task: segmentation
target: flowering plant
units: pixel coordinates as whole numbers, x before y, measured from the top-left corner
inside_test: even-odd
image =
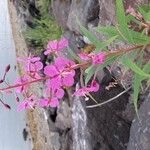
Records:
[[[117,10],[117,14],[118,24],[116,27],[112,26],[104,27],[97,27],[96,31],[108,36],[110,38],[105,41],[101,41],[98,39],[89,31],[79,23],[81,30],[86,37],[95,45],[95,49],[90,53],[81,52],[77,55],[72,51],[69,48],[68,51],[74,59],[69,59],[61,56],[61,52],[63,49],[68,47],[69,42],[67,39],[63,38],[59,40],[54,40],[49,42],[46,51],[43,53],[46,55],[50,55],[54,56],[54,62],[43,67],[40,57],[30,56],[27,58],[18,58],[18,61],[24,65],[25,74],[20,77],[15,81],[14,85],[9,85],[6,87],[0,89],[0,93],[7,92],[11,93],[14,88],[16,93],[20,93],[26,95],[25,100],[19,103],[17,111],[20,111],[26,109],[33,109],[36,107],[57,107],[64,96],[66,89],[71,88],[75,82],[76,70],[80,68],[85,72],[85,82],[81,84],[81,88],[73,92],[71,96],[80,96],[89,97],[93,99],[90,93],[93,92],[97,92],[100,88],[100,86],[96,79],[97,73],[100,69],[106,67],[119,59],[122,63],[128,70],[132,70],[133,74],[133,81],[132,85],[133,89],[133,98],[136,111],[137,111],[137,101],[142,81],[144,80],[148,81],[150,77],[150,61],[145,61],[144,56],[148,53],[146,51],[150,44],[149,45],[150,40],[149,36],[150,24],[146,17],[147,13],[148,13],[143,7],[139,7],[139,11],[135,11],[131,6],[127,11],[128,15],[126,16],[124,11],[123,4],[121,0],[116,1]],[[45,85],[45,91],[44,89],[45,96],[42,98],[38,98],[35,94],[27,92],[32,83],[44,81]],[[111,44],[115,44],[116,41],[126,42],[130,46],[117,49],[112,51],[107,47]],[[4,77],[0,80],[0,84],[3,84],[5,82],[5,78],[10,69],[10,65],[8,65],[5,70]],[[10,109],[10,106],[1,99],[0,101],[5,107]],[[136,31],[133,25],[133,21],[136,25]],[[97,104],[92,107],[100,106],[102,104]],[[16,97],[17,102],[20,100]],[[83,78],[80,80],[83,81]]]

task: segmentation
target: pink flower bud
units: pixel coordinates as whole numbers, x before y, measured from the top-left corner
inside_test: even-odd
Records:
[[[5,69],[5,73],[7,73],[10,69],[10,63]]]
[[[4,104],[5,108],[10,110],[11,108],[8,104]]]
[[[16,102],[19,102],[20,101],[19,97],[16,97]]]
[[[0,84],[4,82],[4,80],[2,78],[0,81]]]

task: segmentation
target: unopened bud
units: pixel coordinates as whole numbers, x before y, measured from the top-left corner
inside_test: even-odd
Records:
[[[10,110],[11,108],[8,104],[4,104],[5,108]]]
[[[2,78],[0,81],[0,84],[4,82],[4,80]]]
[[[17,98],[16,96],[16,101],[19,102],[20,101],[18,96]]]
[[[6,74],[10,69],[10,63],[5,69]]]

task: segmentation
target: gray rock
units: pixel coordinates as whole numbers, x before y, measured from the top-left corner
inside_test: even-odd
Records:
[[[66,130],[67,128],[71,128],[71,120],[72,122],[71,115],[71,110],[67,103],[64,101],[63,101],[59,107],[57,111],[57,115],[55,124],[57,128],[61,129],[62,130]]]
[[[60,150],[61,146],[60,142],[60,138],[59,133],[55,132],[52,132],[51,135],[51,137],[50,141],[51,139],[51,143],[53,146],[53,150]]]
[[[66,26],[68,25],[66,25],[69,13],[71,2],[70,0],[56,0],[52,2],[52,6],[53,12],[54,15],[56,20],[61,27],[65,29],[69,28]]]
[[[72,31],[75,31],[76,33],[80,33],[79,24],[78,26],[77,19],[78,19],[83,26],[87,26],[88,21],[90,21],[96,19],[98,15],[99,9],[99,5],[97,0],[76,0],[72,1],[69,14],[67,24],[68,28]]]
[[[149,94],[146,99],[141,106],[139,110],[139,118],[137,118],[133,121],[130,133],[130,138],[127,150],[150,150],[150,94]]]

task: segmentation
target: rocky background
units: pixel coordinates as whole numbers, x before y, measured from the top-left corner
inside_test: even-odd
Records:
[[[71,105],[69,105],[68,100],[69,98],[64,99],[58,109],[46,109],[48,129],[48,139],[45,132],[46,139],[45,142],[49,143],[49,147],[42,148],[42,150],[87,150],[150,150],[150,109],[150,98],[148,90],[144,91],[140,98],[141,102],[139,113],[139,119],[135,117],[134,107],[131,103],[131,98],[130,96],[132,89],[118,98],[114,101],[103,106],[92,109],[85,109],[86,105],[90,105],[92,103],[90,102],[85,103],[85,101],[77,98],[71,99]],[[81,24],[86,27],[96,35],[100,39],[105,38],[95,32],[95,27],[105,25],[113,25],[116,23],[115,16],[115,0],[53,0],[52,5],[48,7],[50,15],[53,15],[58,23],[64,30],[63,36],[69,39],[70,43],[70,47],[74,52],[78,52],[89,42],[87,38],[83,36],[76,21],[76,17],[80,20]],[[105,89],[113,80],[112,76],[115,77],[119,71],[118,66],[114,66],[113,75],[106,70],[99,72],[98,78],[102,87],[100,91],[95,95],[97,102],[103,102],[113,97],[123,91],[124,89],[121,85],[111,88],[109,91]],[[36,5],[36,0],[12,0],[16,8],[21,21],[22,31],[27,27],[32,25],[32,19],[41,16]],[[150,0],[124,0],[125,9],[129,6],[133,6],[150,3]],[[76,126],[74,119],[80,125]],[[86,147],[82,147],[86,141]],[[78,105],[78,101],[82,101]],[[79,141],[83,139],[83,143]],[[40,118],[44,117],[42,114]],[[85,131],[82,127],[87,129]],[[46,58],[42,59],[45,61]]]

